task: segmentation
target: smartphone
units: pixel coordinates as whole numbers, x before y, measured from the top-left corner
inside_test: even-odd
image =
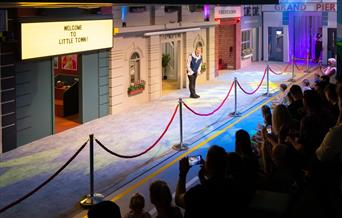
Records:
[[[202,161],[202,156],[200,155],[196,155],[198,156],[190,156],[188,157],[189,165],[192,166],[200,164]]]
[[[272,133],[272,129],[271,125],[268,125],[266,129],[268,134],[271,134]]]

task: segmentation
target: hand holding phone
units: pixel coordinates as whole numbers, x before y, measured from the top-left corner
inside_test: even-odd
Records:
[[[200,164],[203,162],[202,157],[201,155],[196,155],[198,156],[190,156],[188,157],[189,165],[190,166],[192,166]]]
[[[272,132],[272,126],[270,125],[268,125],[266,129],[268,134],[271,134]]]

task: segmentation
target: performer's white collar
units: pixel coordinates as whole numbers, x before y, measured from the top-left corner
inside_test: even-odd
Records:
[[[200,59],[201,57],[201,55],[196,56],[195,52],[191,52],[193,53],[191,54],[193,58]]]

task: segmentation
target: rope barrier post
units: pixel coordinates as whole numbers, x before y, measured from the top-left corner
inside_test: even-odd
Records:
[[[267,89],[266,93],[263,94],[263,96],[268,96],[269,97],[270,96],[269,87],[269,75],[270,67],[268,63],[266,68],[267,78]]]
[[[294,73],[295,69],[295,59],[293,54],[292,57],[292,77],[287,81],[291,82],[295,82],[295,78],[294,80],[295,76],[295,71]]]
[[[94,193],[94,135],[92,134],[90,135],[89,136],[90,145],[89,148],[90,154],[89,158],[90,168],[90,194],[87,195],[82,198],[80,202],[81,206],[85,207],[83,208],[88,208],[102,201],[103,201],[104,197],[102,194]]]
[[[237,112],[237,79],[238,78],[234,77],[234,112],[232,112],[231,111],[230,116],[237,117],[241,115]]]
[[[179,98],[179,111],[180,127],[180,143],[173,145],[173,149],[179,151],[186,150],[188,149],[188,145],[184,144],[183,141],[183,122],[182,107],[183,103],[182,98]]]
[[[310,54],[308,51],[307,55],[306,64],[306,70],[303,72],[307,73],[310,73],[309,66],[309,58]]]

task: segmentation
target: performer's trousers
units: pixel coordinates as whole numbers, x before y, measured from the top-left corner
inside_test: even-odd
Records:
[[[190,95],[192,96],[196,96],[195,85],[196,83],[197,73],[195,73],[191,75],[188,75],[189,81],[189,87]]]

